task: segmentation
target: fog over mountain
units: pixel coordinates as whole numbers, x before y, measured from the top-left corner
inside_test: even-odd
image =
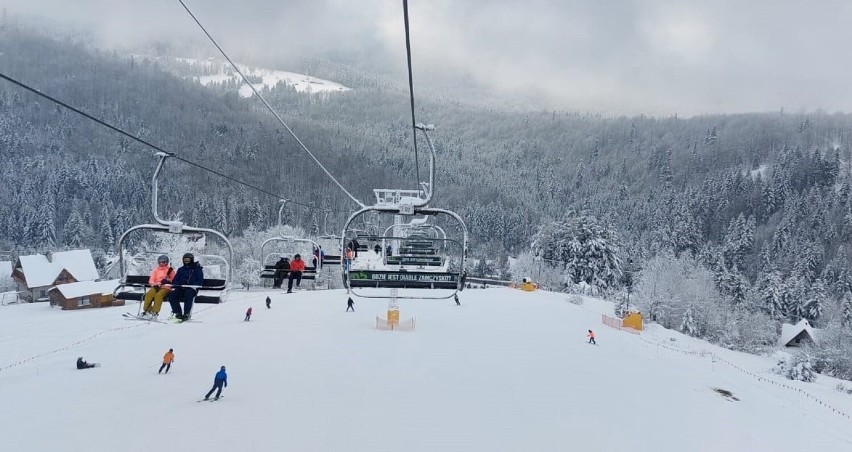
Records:
[[[852,38],[852,5],[838,0],[818,0],[803,8],[800,2],[760,0],[746,2],[701,0],[684,4],[662,0],[601,2],[538,0],[523,2],[503,1],[457,2],[441,0],[409,4],[415,73],[421,83],[481,85],[512,97],[525,97],[533,105],[551,108],[620,114],[691,115],[709,113],[823,109],[829,112],[852,110],[852,92],[844,88],[850,63],[842,46]],[[248,0],[244,2],[188,1],[187,5],[233,56],[245,62],[286,70],[298,58],[326,58],[396,76],[404,75],[405,51],[401,1],[382,0],[351,2],[339,0],[299,1]],[[156,0],[144,2],[97,0],[3,0],[0,5],[7,14],[88,31],[100,47],[137,48],[155,43],[183,52],[189,44],[197,54],[216,52],[177,0]]]

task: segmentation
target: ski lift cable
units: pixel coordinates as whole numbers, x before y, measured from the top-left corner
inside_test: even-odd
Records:
[[[173,152],[167,151],[156,145],[123,130],[49,95],[42,92],[30,86],[7,75],[0,73],[1,78],[15,85],[76,113],[117,133],[157,151],[164,153],[178,160],[205,171],[207,171],[223,178],[277,199],[285,199],[284,196],[270,192],[264,189],[238,179],[180,156]],[[313,206],[291,200],[290,202],[305,207],[314,208]]]
[[[337,186],[351,199],[362,208],[366,206],[361,201],[356,198],[327,170],[295,133],[283,120],[237,66],[196,17],[188,7],[183,0],[179,0],[180,3],[187,12],[204,33],[223,56],[266,107],[285,128],[298,143],[301,147]]]
[[[408,75],[412,124],[412,130],[415,155],[415,171],[417,180],[416,189],[420,188],[419,161],[417,141],[414,97],[413,88],[412,62],[409,29],[408,4],[408,0],[403,0],[404,19],[407,57]]]

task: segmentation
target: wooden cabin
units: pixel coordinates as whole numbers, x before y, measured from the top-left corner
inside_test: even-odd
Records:
[[[124,300],[116,300],[113,295],[114,289],[118,286],[119,280],[98,281],[91,281],[75,282],[59,285],[49,289],[48,294],[51,306],[57,306],[65,310],[106,307],[117,306],[121,306],[125,304]]]
[[[48,255],[41,254],[21,256],[16,260],[12,273],[12,278],[16,283],[19,296],[23,301],[30,302],[49,301],[48,290],[58,285],[82,281],[93,281],[99,278],[90,250],[85,250],[75,250],[52,253]]]

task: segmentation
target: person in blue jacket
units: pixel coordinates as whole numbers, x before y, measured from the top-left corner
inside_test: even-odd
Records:
[[[198,290],[196,286],[202,286],[204,282],[203,268],[199,263],[195,262],[193,253],[185,253],[182,260],[183,264],[176,272],[172,282],[173,289],[169,295],[169,302],[175,317],[181,320],[187,320],[190,318],[193,302]],[[183,301],[184,306],[182,311],[180,302]]]
[[[215,374],[213,387],[211,388],[209,392],[205,395],[204,400],[208,400],[210,396],[214,391],[214,390],[218,390],[216,394],[215,399],[219,399],[223,388],[228,386],[227,379],[226,367],[223,365],[217,373]]]

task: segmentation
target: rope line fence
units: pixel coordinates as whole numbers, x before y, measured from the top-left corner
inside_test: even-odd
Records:
[[[79,340],[60,348],[37,354],[10,364],[0,367],[0,372],[24,365],[36,360],[60,353],[71,349],[82,344],[93,340],[105,334],[147,326],[157,322],[145,322],[141,321],[137,324],[106,329],[90,336]],[[205,312],[213,307],[206,307],[208,308],[199,310],[199,313]]]
[[[123,330],[127,330],[148,325],[140,323],[136,325],[131,325],[103,330],[95,334],[67,345],[63,347],[35,355],[4,366],[0,367],[0,371],[8,370],[17,367],[24,365],[32,361],[66,351],[96,338],[105,334]]]
[[[797,393],[838,415],[842,416],[848,419],[852,419],[849,414],[834,407],[808,392],[801,389],[752,372],[737,365],[713,352],[703,351],[698,352],[689,350],[685,350],[665,344],[661,342],[654,342],[638,335],[639,339],[649,345],[663,348],[672,351],[703,358],[708,356],[713,363],[720,362],[742,373],[750,376],[761,382],[768,383]]]
[[[663,348],[672,351],[703,358],[708,357],[714,362],[720,362],[742,373],[750,376],[761,382],[768,383],[797,393],[834,413],[847,419],[852,420],[852,416],[845,412],[827,403],[808,392],[790,385],[783,383],[774,380],[747,370],[739,366],[712,352],[704,351],[698,352],[689,350],[685,350],[665,344],[661,342],[654,342],[645,338],[642,335],[636,334],[639,340],[649,345]],[[585,310],[591,312],[601,315],[604,323],[606,324],[606,315],[597,311],[588,308],[580,304],[572,303]],[[621,328],[620,331],[627,331],[628,329]]]

